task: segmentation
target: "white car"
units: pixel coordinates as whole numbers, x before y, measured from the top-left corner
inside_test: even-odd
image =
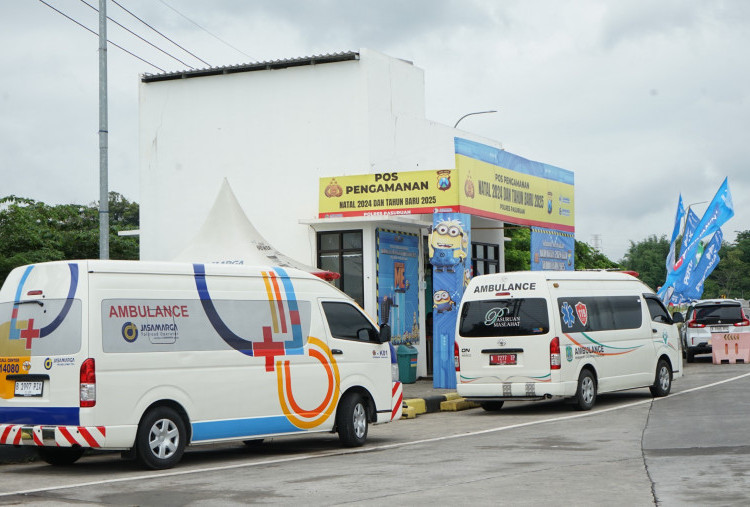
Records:
[[[750,326],[750,322],[746,316],[739,301],[732,299],[711,299],[699,301],[690,305],[686,312],[685,323],[682,328],[683,349],[687,363],[692,363],[696,354],[712,353],[711,340],[712,333],[725,333],[743,330],[739,328]]]

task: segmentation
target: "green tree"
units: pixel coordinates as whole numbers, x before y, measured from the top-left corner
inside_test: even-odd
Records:
[[[505,228],[505,235],[512,240],[505,244],[505,263],[506,271],[520,271],[529,270],[531,265],[531,230],[527,227],[521,227],[517,228]],[[579,270],[588,269],[618,269],[619,265],[608,258],[603,254],[583,242],[575,241],[575,269]]]
[[[703,299],[723,297],[732,298],[745,298],[750,297],[750,231],[740,231],[734,243],[724,242],[719,252],[720,261],[714,270],[705,281]]]
[[[505,243],[505,271],[526,271],[530,269],[530,229],[526,227],[521,227],[517,228],[505,228],[505,236],[512,240]]]
[[[95,258],[99,257],[99,235],[98,202],[87,205],[68,204],[52,206],[26,198],[11,196],[0,199],[0,285],[14,267],[27,264],[57,260]],[[117,235],[117,231],[138,228],[138,204],[129,201],[117,192],[109,192],[110,221],[110,258],[115,259],[139,259],[138,237],[122,237]]]
[[[594,269],[622,269],[618,263],[612,261],[602,253],[590,246],[585,242],[575,241],[575,270]]]
[[[665,236],[658,237],[654,234],[643,240],[638,242],[630,241],[630,246],[624,257],[620,262],[625,269],[635,271],[639,273],[639,278],[649,286],[655,290],[665,282],[666,276],[666,260],[669,250],[670,243]]]

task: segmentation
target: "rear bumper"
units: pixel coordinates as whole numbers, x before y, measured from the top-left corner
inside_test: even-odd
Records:
[[[0,428],[0,444],[11,445],[64,447],[77,446],[91,448],[101,448],[105,446],[107,430],[102,426],[85,427],[81,426],[57,426],[2,424]]]
[[[685,349],[692,353],[696,354],[711,353],[712,349],[710,342],[708,343],[703,342],[698,344],[694,346],[689,346]]]
[[[536,382],[523,383],[517,382],[491,383],[476,383],[480,380],[469,383],[464,381],[457,384],[457,392],[462,397],[474,401],[510,401],[539,400],[560,397],[572,396],[575,392],[577,382],[552,382],[548,383]]]

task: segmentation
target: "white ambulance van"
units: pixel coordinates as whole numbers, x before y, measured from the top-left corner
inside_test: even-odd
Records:
[[[670,392],[672,380],[682,375],[682,360],[678,330],[668,312],[650,288],[629,274],[600,271],[563,272],[528,271],[477,276],[469,282],[461,303],[454,347],[458,393],[469,400],[479,402],[486,411],[499,410],[505,401],[541,400],[556,397],[572,398],[579,410],[592,409],[598,394],[632,388],[649,387],[653,396],[665,396]]]
[[[360,446],[365,442],[369,423],[385,423],[401,417],[401,385],[391,379],[390,334],[386,325],[380,331],[354,301],[327,282],[298,270],[227,265],[90,260],[46,263],[13,269],[0,291],[0,444],[37,446],[41,458],[52,464],[65,465],[75,462],[86,449],[119,450],[151,469],[172,468],[181,458],[186,446],[237,440],[255,444],[262,438],[306,432],[337,432],[344,446]]]

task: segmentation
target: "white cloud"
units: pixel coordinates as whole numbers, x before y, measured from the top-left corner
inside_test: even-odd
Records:
[[[733,231],[750,229],[747,209],[750,191],[747,133],[750,127],[749,66],[745,48],[750,47],[750,3],[730,1],[598,1],[592,0],[355,2],[339,0],[312,2],[297,0],[230,1],[164,0],[214,34],[199,29],[160,2],[129,0],[125,6],[214,66],[369,48],[412,61],[425,70],[427,117],[451,125],[466,112],[497,108],[498,114],[471,117],[461,127],[502,142],[510,152],[575,171],[577,239],[587,241],[600,234],[604,252],[619,260],[632,240],[670,234],[678,194],[682,192],[686,203],[709,200],[725,176],[729,176],[737,216],[725,226],[725,239],[734,239]],[[38,2],[4,2],[0,7],[0,65],[0,144],[1,196],[12,193],[48,202],[91,202],[98,199],[98,39]],[[109,57],[110,188],[138,201],[137,164],[137,102],[138,74],[157,70],[111,47]],[[110,38],[166,70],[179,70],[185,66],[142,44],[110,23]],[[50,3],[96,29],[96,13],[81,3],[57,0]],[[138,25],[110,1],[109,15],[131,28]],[[191,65],[204,66],[172,45],[173,54]],[[243,52],[233,50],[212,35],[218,36]],[[152,37],[147,28],[139,27],[137,32]]]

